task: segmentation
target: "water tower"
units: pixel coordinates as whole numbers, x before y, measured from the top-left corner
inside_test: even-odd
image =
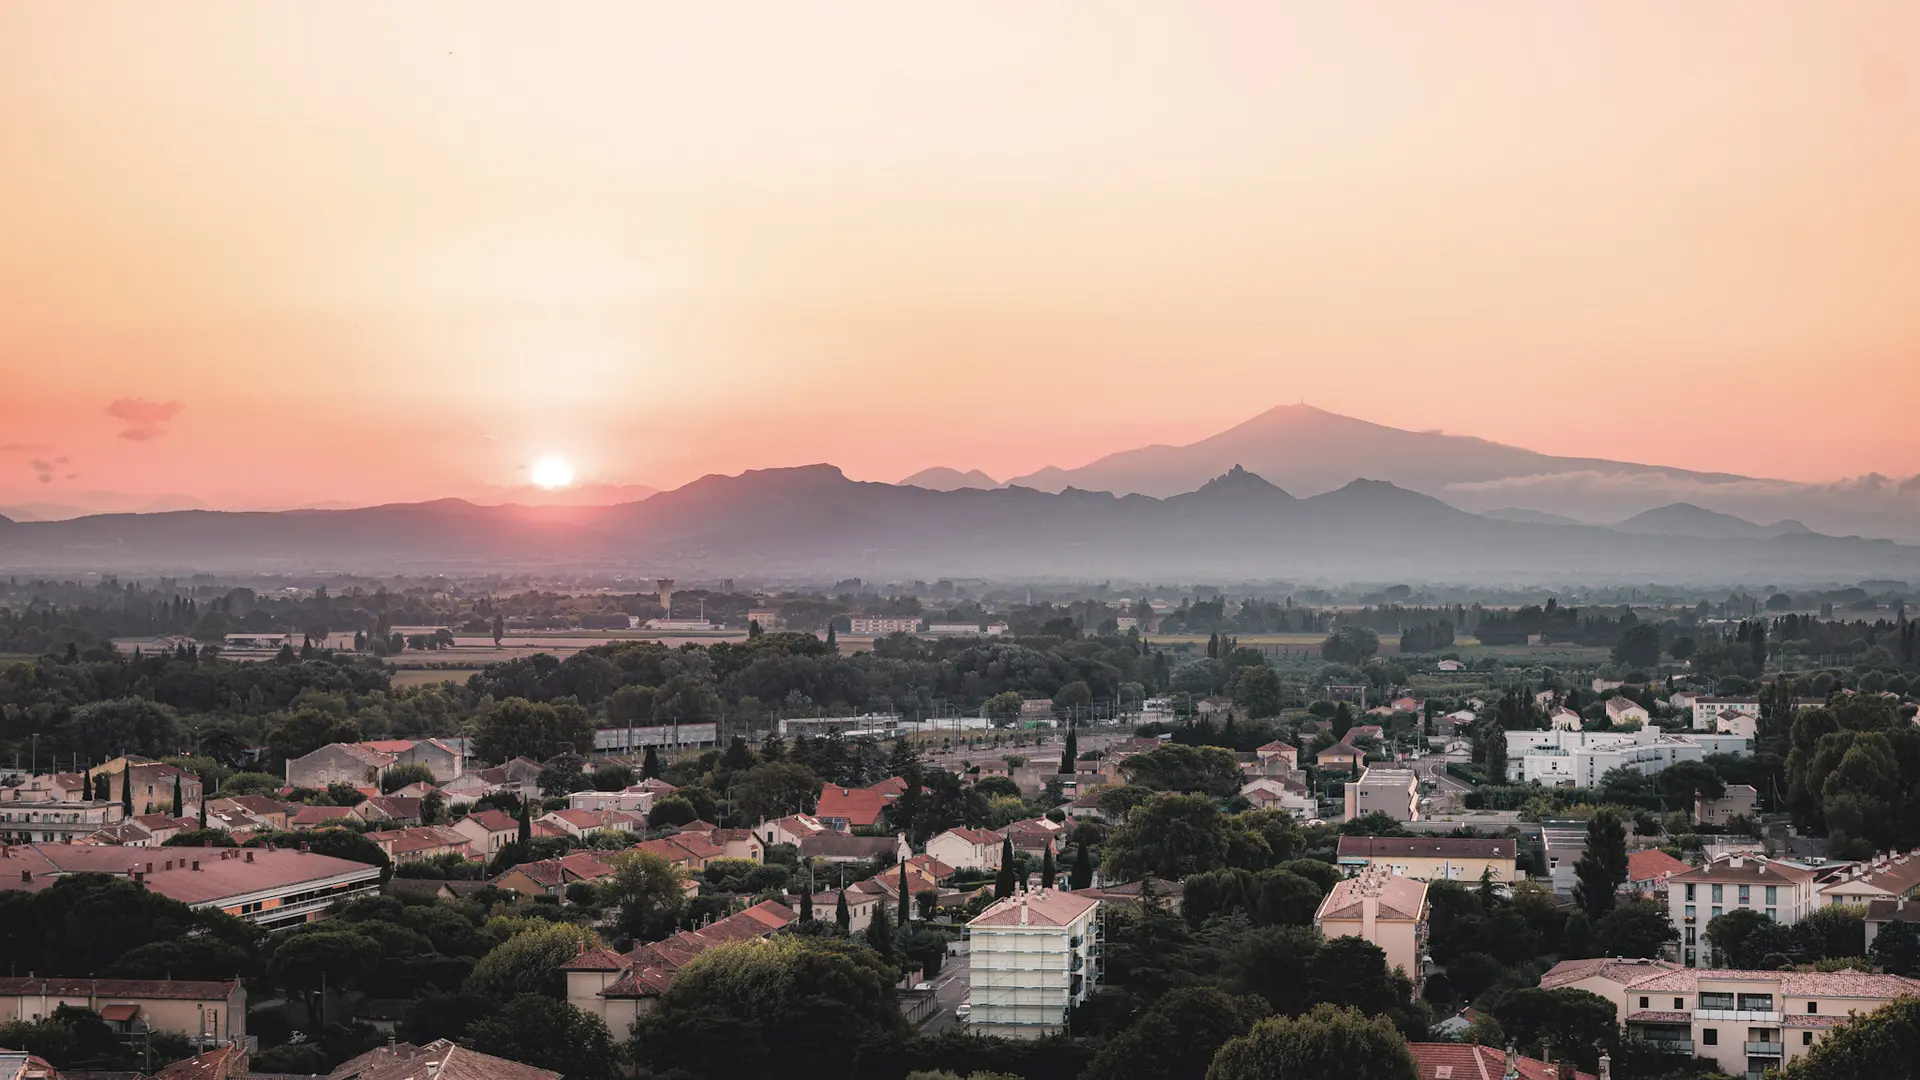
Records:
[[[658,599],[667,618],[671,618],[672,614],[671,601],[676,579],[657,579]]]

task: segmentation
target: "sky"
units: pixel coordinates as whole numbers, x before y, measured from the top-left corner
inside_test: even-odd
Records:
[[[999,478],[1149,443],[1186,443],[1295,400],[1397,427],[1456,431],[1538,449],[1810,481],[1920,467],[1920,3],[1762,0],[1419,3],[921,3],[97,2],[0,6],[0,504],[275,506],[513,495],[541,456],[565,456],[583,485],[677,485],[706,473],[831,460],[856,478],[893,480],[931,464],[982,469]]]

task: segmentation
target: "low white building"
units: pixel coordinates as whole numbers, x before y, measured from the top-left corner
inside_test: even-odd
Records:
[[[1042,889],[1014,894],[995,903],[967,924],[970,943],[969,999],[972,1005],[969,1028],[981,1034],[1010,1038],[1035,1039],[1063,1031],[1070,1008],[1085,1001],[1099,980],[1101,957],[1100,901],[1078,893]]]
[[[1759,698],[1719,697],[1699,697],[1692,700],[1692,728],[1696,731],[1718,731],[1721,714],[1728,712],[1743,713],[1757,720],[1760,714]]]
[[[1627,768],[1645,775],[1655,775],[1677,761],[1700,760],[1711,754],[1747,755],[1751,742],[1740,736],[1710,734],[1668,735],[1650,726],[1631,732],[1601,732],[1554,730],[1506,731],[1509,780],[1521,783],[1535,782],[1550,786],[1595,787],[1606,772],[1614,768]]]
[[[1645,724],[1649,721],[1650,717],[1646,709],[1630,699],[1621,695],[1607,700],[1605,707],[1606,715],[1614,724],[1619,725],[1634,722]]]
[[[650,812],[654,799],[653,790],[641,785],[634,785],[619,791],[583,791],[573,792],[568,795],[569,809],[593,811],[612,810],[644,816]]]
[[[948,830],[930,838],[925,846],[925,853],[957,869],[999,870],[1005,838],[1000,833],[983,829],[957,828]]]
[[[918,633],[920,626],[920,619],[916,616],[896,617],[863,615],[850,617],[849,633],[856,636],[883,636],[895,633]]]

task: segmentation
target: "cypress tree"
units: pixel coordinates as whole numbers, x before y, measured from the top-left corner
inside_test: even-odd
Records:
[[[1053,851],[1050,846],[1044,851],[1041,873],[1041,886],[1044,890],[1054,887],[1057,870]]]
[[[83,797],[90,800],[96,798],[96,787],[89,767],[83,774]]]
[[[174,779],[171,808],[171,815],[176,818],[182,817],[184,811],[181,777],[177,773]]]
[[[1012,895],[1015,883],[1013,853],[1010,836],[1003,838],[1002,861],[996,877],[994,896],[996,900]]]
[[[826,638],[826,643],[829,647],[837,650],[837,637],[835,629],[831,622],[830,622]]]
[[[529,845],[532,837],[529,805],[524,799],[520,806],[517,824],[518,824],[517,841],[524,848]]]
[[[1089,849],[1084,841],[1079,845],[1069,878],[1071,889],[1080,890],[1091,887],[1093,872]]]
[[[1077,730],[1070,718],[1068,731],[1058,772],[1062,774],[1071,774],[1075,772],[1077,757]]]
[[[865,934],[868,946],[878,953],[890,965],[895,962],[894,941],[894,928],[884,904],[876,904]]]
[[[650,744],[646,749],[643,759],[641,771],[641,779],[653,779],[659,777],[661,770],[656,748]]]
[[[203,789],[203,794],[198,806],[198,821],[199,827],[203,832],[207,827],[207,814],[208,816],[207,806],[208,798]]]
[[[801,896],[800,909],[800,920],[804,923],[813,921],[814,916],[811,890],[805,890]]]
[[[130,818],[134,816],[132,791],[131,787],[132,775],[130,765],[123,767],[122,803],[123,817]]]
[[[851,919],[850,912],[844,889],[841,889],[838,894],[835,914],[836,924],[842,933],[849,933]]]

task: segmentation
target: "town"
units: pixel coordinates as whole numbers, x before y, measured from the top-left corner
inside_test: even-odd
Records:
[[[1251,646],[1231,626],[1193,637],[1213,593],[1173,600],[1025,602],[943,634],[921,619],[820,613],[812,633],[781,629],[765,606],[741,636],[677,645],[612,637],[558,659],[538,651],[403,685],[380,632],[310,633],[252,655],[220,627],[72,644],[0,669],[11,768],[0,779],[0,1039],[24,1076],[84,1078],[105,1068],[179,1080],[471,1068],[504,1076],[761,1075],[794,1051],[853,1075],[1200,1076],[1268,1016],[1297,1018],[1302,1038],[1358,1040],[1421,1074],[1705,1078],[1832,1074],[1854,1024],[1887,1024],[1920,1001],[1920,816],[1912,620],[1840,623],[1818,598],[1692,606],[1347,607],[1280,601],[1313,645]],[[185,626],[246,602],[291,621],[386,601],[352,590],[296,594],[279,608],[232,594],[158,605]],[[1556,624],[1615,638],[1609,647],[1549,644]],[[1843,634],[1862,663],[1814,667],[1810,661]],[[17,633],[47,620],[31,606],[0,618]],[[965,687],[932,707],[916,685]],[[1464,646],[1453,618],[1498,642]],[[1398,651],[1379,641],[1389,617],[1403,630]]]

